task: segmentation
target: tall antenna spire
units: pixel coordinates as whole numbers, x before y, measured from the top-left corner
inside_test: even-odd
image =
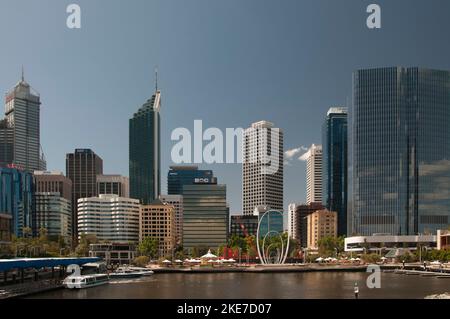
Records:
[[[24,80],[24,68],[22,64],[21,75],[21,79],[23,83]]]
[[[159,91],[158,90],[158,68],[156,65],[155,70],[155,92]]]

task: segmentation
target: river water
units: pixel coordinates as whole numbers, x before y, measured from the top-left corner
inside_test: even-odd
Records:
[[[371,298],[417,298],[421,299],[430,294],[439,294],[450,291],[450,279],[445,279],[430,277],[414,276],[386,273],[381,273],[381,288],[369,289],[366,284],[368,273],[360,272],[308,272],[306,273],[216,273],[190,274],[176,273],[156,274],[150,277],[144,277],[131,280],[127,279],[115,280],[106,285],[84,289],[62,289],[30,296],[30,298],[66,298],[83,299],[116,298],[124,299],[128,298],[137,299],[145,298],[190,299],[197,298],[204,299],[255,298],[286,299],[309,298],[354,298],[354,284],[358,283],[360,299]]]

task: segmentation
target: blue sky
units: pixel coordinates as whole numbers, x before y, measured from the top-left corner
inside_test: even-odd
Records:
[[[91,148],[104,159],[104,172],[128,175],[128,120],[154,91],[154,66],[159,67],[159,86],[162,92],[162,185],[165,193],[167,169],[171,165],[170,150],[175,143],[170,140],[170,133],[177,127],[193,128],[194,119],[203,119],[203,127],[247,127],[253,122],[266,119],[284,130],[286,150],[320,143],[322,122],[329,107],[346,104],[351,96],[351,76],[354,69],[398,65],[450,69],[450,2],[443,0],[421,1],[301,0],[229,0],[225,1],[199,0],[128,1],[84,0],[42,0],[38,1],[0,0],[0,36],[2,43],[0,54],[0,89],[6,91],[17,82],[23,64],[27,81],[42,95],[41,137],[49,169],[65,171],[65,154],[76,148]],[[232,213],[241,212],[241,168],[239,164],[201,165],[201,167],[213,169],[220,182],[228,185],[228,198]],[[285,169],[285,203],[305,201],[305,164],[295,157]],[[382,8],[382,29],[370,31],[366,26],[366,6],[377,2]],[[79,4],[82,11],[82,29],[72,31],[66,27],[66,6],[71,3]]]

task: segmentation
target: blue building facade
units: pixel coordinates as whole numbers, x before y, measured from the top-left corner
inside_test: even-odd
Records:
[[[360,70],[353,74],[353,104],[351,114],[351,133],[350,176],[352,197],[349,202],[348,231],[349,235],[371,235],[375,233],[386,233],[394,235],[412,235],[422,233],[435,233],[437,229],[447,229],[450,221],[450,72],[417,68],[392,67]]]
[[[347,172],[348,163],[347,159],[348,151],[347,108],[341,107],[334,107],[329,109],[322,129],[322,148],[323,152],[322,156],[323,170],[322,175],[323,199],[323,203],[328,210],[336,212],[338,217],[338,236],[347,235]]]
[[[269,209],[267,213],[263,212],[260,212],[258,217],[260,225],[259,228],[259,238],[262,239],[270,232],[269,236],[273,236],[277,233],[281,235],[284,231],[283,226],[283,213],[278,211]]]
[[[205,183],[214,182],[213,170],[199,170],[197,166],[171,166],[167,178],[167,187],[169,195],[182,195],[183,187],[185,185],[192,185],[199,181]]]
[[[18,237],[23,237],[23,228],[28,227],[32,229],[34,235],[36,235],[36,230],[33,224],[33,218],[34,206],[33,197],[34,187],[33,176],[31,172],[25,171],[15,168],[8,168],[0,167],[0,213],[9,215],[11,216],[12,234]]]

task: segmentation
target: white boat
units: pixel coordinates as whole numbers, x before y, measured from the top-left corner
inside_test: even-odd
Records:
[[[91,274],[91,275],[69,276],[64,279],[63,284],[66,288],[70,288],[71,289],[75,288],[79,289],[92,287],[102,285],[108,283],[109,279],[108,275],[106,274]]]
[[[150,276],[154,274],[155,273],[151,270],[147,268],[139,267],[130,267],[127,269],[141,273],[144,276]]]
[[[112,278],[135,278],[140,277],[144,275],[142,271],[133,270],[127,267],[119,267],[118,269],[108,275]]]

